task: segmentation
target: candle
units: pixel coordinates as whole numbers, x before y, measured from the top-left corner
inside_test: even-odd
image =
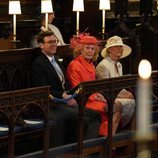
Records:
[[[9,1],[9,14],[12,14],[13,16],[13,42],[16,42],[16,14],[21,14],[21,10],[20,1],[19,0],[15,0],[13,1]]]
[[[13,41],[16,41],[16,14],[14,14],[13,17]]]
[[[76,33],[78,36],[79,32],[79,11],[77,11],[76,16],[76,20],[77,18],[76,23]]]
[[[48,30],[48,13],[45,13],[45,26],[47,32]]]
[[[77,12],[76,13],[76,33],[78,36],[79,32],[79,12],[83,12],[84,10],[84,0],[74,0],[73,3],[73,11]]]
[[[104,39],[105,29],[105,10],[102,10],[102,39]]]
[[[100,0],[99,3],[99,9],[102,10],[102,39],[104,39],[105,29],[105,10],[110,10],[110,0]]]
[[[140,77],[138,81],[137,98],[137,112],[136,110],[137,118],[137,131],[136,133],[137,139],[148,139],[151,135],[151,127],[150,129],[148,125],[151,123],[151,107],[150,102],[151,86],[151,82],[150,78],[151,74],[151,65],[149,61],[144,59],[140,62],[138,70],[139,74]]]

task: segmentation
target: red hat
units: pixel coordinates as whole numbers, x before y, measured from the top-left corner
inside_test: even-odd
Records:
[[[70,41],[70,47],[74,49],[77,48],[75,47],[79,45],[77,44],[98,44],[98,41],[94,36],[86,35],[82,33],[78,34],[80,35],[74,35],[72,39]]]
[[[84,35],[86,36],[82,36],[79,41],[79,43],[86,44],[97,44],[98,42],[98,41],[94,36]]]

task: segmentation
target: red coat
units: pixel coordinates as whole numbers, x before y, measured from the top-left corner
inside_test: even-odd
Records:
[[[80,82],[87,81],[95,80],[96,78],[95,67],[92,62],[90,63],[88,63],[81,55],[79,56],[73,60],[72,60],[68,66],[67,71],[67,75],[69,80],[72,87],[72,88],[79,84]],[[108,118],[105,111],[104,110],[107,105],[105,102],[103,102],[95,100],[95,98],[96,92],[89,97],[87,104],[86,102],[86,107],[93,110],[98,111],[101,115],[101,122],[99,134],[105,136],[107,136],[108,132]]]
[[[67,75],[69,80],[72,87],[74,87],[81,82],[86,81],[95,80],[96,78],[95,67],[92,62],[90,63],[88,63],[81,55],[79,56],[73,60],[72,60],[68,66],[67,71]]]

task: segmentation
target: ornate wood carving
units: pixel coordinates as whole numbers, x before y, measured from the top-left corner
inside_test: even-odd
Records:
[[[28,89],[19,90],[8,92],[1,92],[0,95],[0,122],[7,126],[9,129],[8,133],[5,135],[0,137],[0,140],[4,142],[8,143],[8,157],[12,158],[13,156],[14,158],[14,144],[17,139],[23,138],[27,135],[28,139],[30,136],[30,138],[40,136],[43,132],[44,146],[44,151],[45,157],[47,157],[48,151],[48,143],[49,145],[48,138],[48,131],[49,133],[48,126],[48,118],[49,102],[48,98],[49,94],[49,86],[45,86],[45,87],[32,88]],[[42,116],[44,123],[44,127],[39,130],[40,129],[31,130],[21,129],[18,133],[15,130],[15,126],[18,122],[19,125],[19,121],[18,118],[22,115],[25,110],[29,109],[30,106],[33,109],[37,108]],[[22,129],[23,128],[24,127],[20,124]],[[45,130],[44,132],[42,131]]]

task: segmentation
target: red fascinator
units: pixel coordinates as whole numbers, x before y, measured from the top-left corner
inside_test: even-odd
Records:
[[[81,44],[79,43],[84,44],[98,44],[98,40],[93,36],[87,35],[89,34],[82,33],[81,34],[73,36],[74,37],[70,40],[70,44],[71,48],[75,48],[77,44]]]
[[[79,42],[85,44],[97,44],[98,42],[98,40],[93,36],[86,35],[82,37]]]

